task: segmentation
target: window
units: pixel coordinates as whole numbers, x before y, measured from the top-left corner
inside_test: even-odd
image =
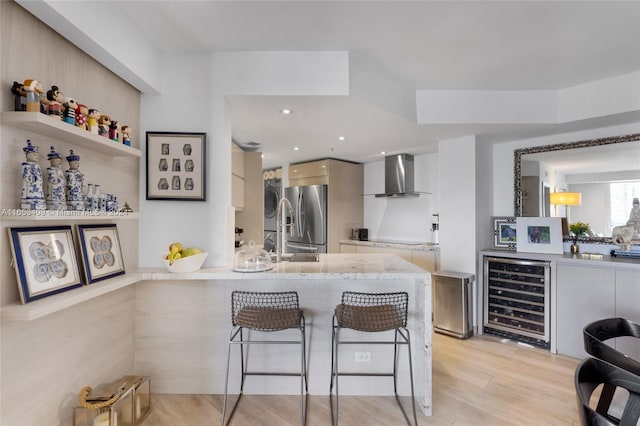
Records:
[[[632,208],[633,198],[640,198],[640,181],[633,181],[629,182],[616,182],[610,184],[610,228],[617,226],[626,224],[629,218],[629,215]]]

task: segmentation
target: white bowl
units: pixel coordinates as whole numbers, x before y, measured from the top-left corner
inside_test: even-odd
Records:
[[[169,260],[166,259],[166,253],[164,257],[163,255],[162,261],[166,268],[168,272],[176,273],[180,273],[193,272],[200,270],[206,259],[209,254],[204,252],[198,254],[174,260],[173,264],[169,265]]]

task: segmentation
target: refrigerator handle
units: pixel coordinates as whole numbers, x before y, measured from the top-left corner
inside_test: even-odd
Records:
[[[302,237],[303,233],[303,229],[302,222],[303,220],[302,215],[303,210],[304,212],[303,206],[304,200],[303,195],[303,191],[300,191],[298,195],[297,211],[296,214],[298,220],[297,221],[296,225],[297,231],[297,235],[298,237]]]

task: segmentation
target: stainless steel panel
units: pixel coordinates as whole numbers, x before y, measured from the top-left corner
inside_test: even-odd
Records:
[[[293,222],[293,229],[289,229],[286,235],[287,243],[297,243],[320,246],[326,245],[327,233],[327,185],[312,185],[308,186],[289,187],[285,189],[285,196],[291,202],[293,210],[293,217],[287,218],[287,223]]]
[[[471,305],[473,274],[466,277],[461,277],[459,273],[454,276],[447,276],[446,272],[432,273],[434,290],[433,317],[433,325],[434,331],[461,338],[468,338],[473,334]]]
[[[399,154],[385,157],[385,194],[397,193],[414,192],[414,159],[412,155],[406,154]]]

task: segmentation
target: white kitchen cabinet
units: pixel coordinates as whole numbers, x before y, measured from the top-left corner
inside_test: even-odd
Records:
[[[583,334],[583,328],[590,323],[597,320],[616,316],[616,303],[615,290],[616,270],[610,269],[558,264],[556,273],[557,287],[556,335],[557,343],[557,352],[579,358],[583,358],[589,355],[584,351]]]

